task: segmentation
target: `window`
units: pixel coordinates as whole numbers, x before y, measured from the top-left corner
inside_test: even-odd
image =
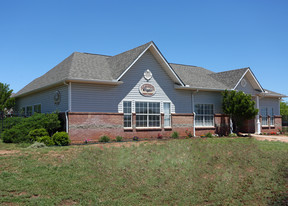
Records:
[[[39,105],[34,105],[34,112],[39,113],[41,113],[41,104],[37,104]]]
[[[262,125],[267,126],[269,125],[268,119],[271,118],[270,119],[270,125],[275,125],[274,124],[274,108],[262,107],[264,108],[261,108],[262,124]],[[269,118],[268,117],[269,114]]]
[[[26,109],[26,114],[27,116],[31,116],[32,114],[32,106],[27,106]]]
[[[274,110],[272,107],[270,110],[270,125],[274,125]]]
[[[171,127],[171,110],[170,103],[166,102],[163,103],[164,109],[164,127]]]
[[[196,118],[195,125],[198,126],[214,126],[214,119],[213,104],[196,104],[195,107]]]
[[[124,127],[132,127],[132,120],[131,105],[131,101],[124,101],[123,104],[124,120]]]
[[[268,109],[266,108],[261,108],[262,123],[262,125],[268,125]]]
[[[137,102],[135,103],[136,111],[136,127],[160,127],[160,102]]]

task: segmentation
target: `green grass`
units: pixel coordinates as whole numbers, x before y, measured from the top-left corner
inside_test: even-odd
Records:
[[[10,155],[0,155],[0,204],[35,205],[67,205],[71,204],[86,205],[216,205],[286,205],[288,200],[286,193],[287,189],[288,151],[288,143],[258,141],[247,138],[230,139],[226,138],[214,138],[212,139],[193,139],[162,141],[158,144],[141,143],[140,146],[100,148],[93,145],[61,147],[53,147],[37,149],[24,149],[16,146],[0,143],[0,149],[8,148],[20,150],[20,152]]]

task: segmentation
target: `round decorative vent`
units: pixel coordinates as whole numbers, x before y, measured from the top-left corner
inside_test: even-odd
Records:
[[[60,91],[57,90],[54,95],[54,104],[59,104],[61,101],[61,95]]]
[[[244,79],[241,80],[241,85],[242,87],[246,87],[247,83],[248,82]]]
[[[144,96],[145,96],[149,97],[154,95],[156,91],[154,86],[152,84],[146,83],[144,84],[142,84],[139,88],[140,93]]]
[[[152,78],[152,74],[150,70],[148,68],[144,73],[144,77],[146,80],[150,80]]]

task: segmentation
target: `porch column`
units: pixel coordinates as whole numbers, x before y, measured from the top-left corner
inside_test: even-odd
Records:
[[[259,96],[256,96],[256,107],[258,110],[258,114],[256,116],[256,130],[255,128],[256,134],[260,134],[261,132],[261,126],[259,114],[260,110],[259,103]]]

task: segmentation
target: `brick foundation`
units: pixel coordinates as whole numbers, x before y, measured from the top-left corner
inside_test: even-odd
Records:
[[[89,112],[85,113],[79,112],[68,112],[69,124],[69,135],[73,143],[83,143],[85,139],[89,139],[92,141],[98,141],[102,135],[106,135],[110,137],[110,138],[114,138],[119,135],[127,139],[131,139],[135,136],[142,138],[156,138],[160,134],[164,137],[170,137],[173,132],[176,131],[178,132],[180,137],[185,137],[186,135],[185,131],[191,132],[193,136],[193,121],[194,117],[193,114],[171,114],[171,128],[164,128],[164,116],[165,115],[161,114],[161,128],[146,128],[144,129],[136,128],[135,121],[136,123],[136,113],[132,114],[132,128],[128,129],[124,129],[123,124],[123,113],[97,113]],[[224,136],[229,134],[229,116],[221,114],[214,114],[214,127],[195,127],[196,136],[206,135],[209,132],[213,134],[219,134],[219,136]],[[267,128],[262,128],[262,132],[278,132],[278,129],[282,128],[281,122],[281,116],[275,116],[275,126]]]

